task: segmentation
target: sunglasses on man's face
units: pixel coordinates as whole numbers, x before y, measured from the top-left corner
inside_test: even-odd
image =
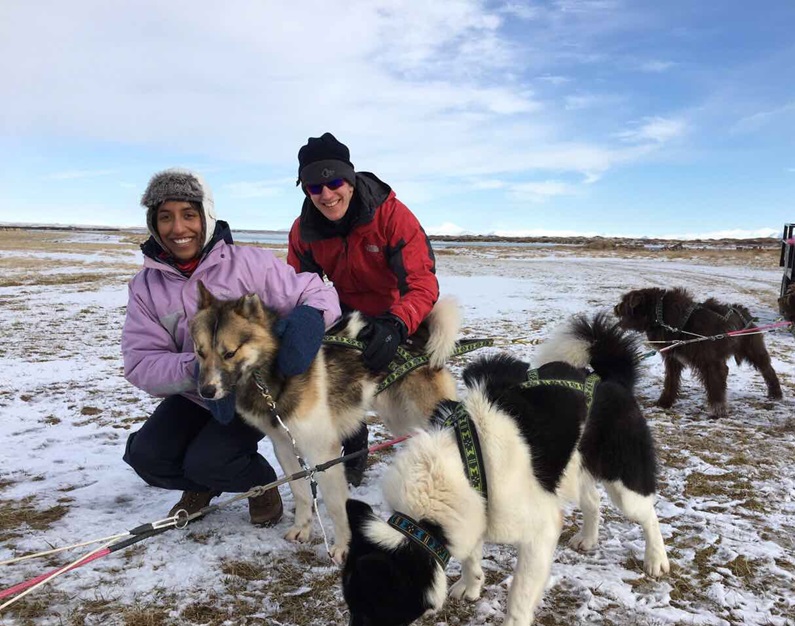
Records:
[[[318,184],[309,184],[305,185],[305,189],[312,195],[317,195],[321,194],[324,186],[331,190],[335,190],[341,187],[345,183],[345,179],[339,178],[324,183]]]

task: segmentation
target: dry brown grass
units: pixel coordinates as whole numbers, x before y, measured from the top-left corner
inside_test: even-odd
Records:
[[[20,536],[26,527],[37,530],[46,530],[63,517],[69,510],[68,499],[54,506],[42,509],[36,507],[36,498],[31,496],[15,500],[0,500],[0,529],[3,529],[3,539],[5,540]]]
[[[779,250],[763,249],[715,249],[711,248],[701,249],[671,249],[651,250],[643,248],[619,249],[608,246],[595,245],[587,248],[586,255],[597,257],[616,257],[642,259],[654,259],[662,261],[689,261],[701,264],[725,266],[732,266],[736,265],[752,268],[769,269],[778,265],[779,257]],[[584,251],[565,247],[554,247],[555,252],[569,256],[581,256]]]

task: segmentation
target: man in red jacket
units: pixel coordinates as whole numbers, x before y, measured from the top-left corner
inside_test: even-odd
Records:
[[[328,132],[319,137],[310,139],[299,151],[298,181],[305,195],[300,217],[296,219],[289,234],[288,263],[300,272],[314,272],[331,280],[339,296],[343,311],[358,310],[368,317],[368,324],[358,336],[366,345],[362,355],[365,364],[373,370],[384,370],[392,360],[400,343],[413,333],[430,312],[439,296],[434,254],[429,240],[418,220],[396,196],[391,187],[369,172],[355,172],[348,148]],[[359,485],[367,462],[364,456],[346,464],[346,475],[352,484]],[[364,425],[360,431],[344,442],[344,452],[348,454],[367,447],[367,429]]]

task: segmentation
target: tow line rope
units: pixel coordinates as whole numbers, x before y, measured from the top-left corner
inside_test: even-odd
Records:
[[[0,600],[12,596],[16,596],[0,606],[1,611],[34,590],[64,573],[78,568],[102,557],[174,528],[183,529],[192,521],[247,497],[261,495],[269,490],[291,481],[307,478],[312,474],[324,471],[336,464],[393,446],[408,439],[409,435],[390,440],[331,460],[278,479],[266,485],[257,486],[248,491],[207,506],[190,515],[184,510],[180,510],[174,515],[155,522],[144,524],[123,533],[42,552],[22,556],[0,562],[0,565],[9,564],[97,543],[103,544],[62,567],[40,575],[0,591]]]
[[[297,450],[296,443],[289,429],[278,414],[275,402],[261,376],[254,375],[256,385],[265,399],[272,416],[287,433],[302,470],[293,474],[205,507],[191,514],[184,510],[177,511],[173,516],[137,527],[122,533],[12,559],[0,561],[0,566],[61,552],[98,543],[102,545],[64,566],[0,591],[0,600],[12,596],[16,596],[0,606],[1,611],[34,590],[64,573],[173,528],[185,529],[191,521],[245,498],[258,496],[285,483],[304,478],[310,479],[314,511],[320,521],[317,499],[317,483],[314,475],[342,462],[395,445],[408,439],[410,435],[401,437],[333,459],[324,463],[309,467]],[[377,387],[376,393],[379,393],[408,373],[428,363],[431,358],[427,355],[413,356],[402,347],[397,350],[402,363],[393,362],[389,364],[390,373]],[[481,348],[520,344],[527,345],[538,345],[542,339],[521,337],[517,338],[496,337],[479,339],[468,339],[459,341],[449,357],[459,356]],[[326,343],[364,349],[364,343],[357,340],[327,334],[322,341]],[[327,536],[321,520],[320,524],[327,553],[331,554]]]
[[[648,341],[649,344],[670,344],[658,350],[652,350],[639,356],[639,360],[647,358],[652,356],[658,352],[663,353],[680,346],[706,341],[715,341],[732,337],[761,334],[781,328],[785,328],[793,325],[793,323],[788,321],[781,321],[766,325],[746,328],[710,336],[697,335],[696,338],[684,340],[666,341],[667,340],[653,341]]]

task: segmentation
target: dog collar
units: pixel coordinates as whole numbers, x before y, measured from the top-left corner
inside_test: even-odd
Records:
[[[454,432],[462,461],[470,484],[484,499],[488,499],[488,489],[482,451],[478,435],[474,425],[466,409],[462,403],[457,403],[457,407],[443,418],[437,417],[432,418],[434,423],[444,428],[452,428]]]
[[[396,512],[388,519],[388,524],[393,528],[397,530],[408,538],[421,546],[432,555],[441,566],[443,570],[446,569],[450,559],[450,554],[444,544],[416,521],[403,513]]]
[[[565,387],[579,392],[585,394],[586,406],[586,415],[589,415],[593,401],[595,389],[601,379],[597,374],[593,373],[589,374],[584,382],[567,379],[544,379],[540,378],[539,369],[529,369],[527,375],[527,381],[520,385],[521,388],[530,388],[543,385]]]

